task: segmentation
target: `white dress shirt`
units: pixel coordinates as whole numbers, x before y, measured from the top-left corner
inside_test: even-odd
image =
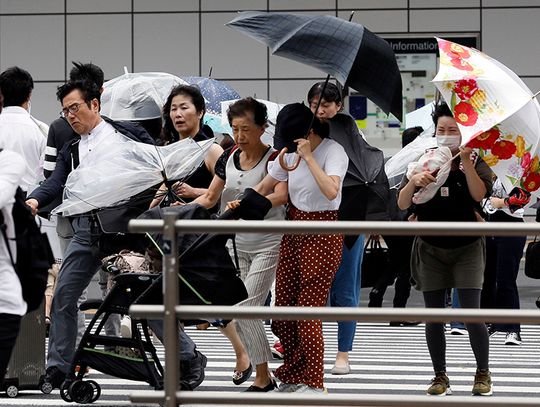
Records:
[[[87,134],[83,134],[79,143],[79,164],[91,165],[99,158],[90,153],[99,145],[103,145],[120,141],[124,141],[126,137],[117,132],[113,126],[103,120],[101,120],[99,124]]]
[[[23,157],[26,164],[26,171],[20,186],[24,191],[31,192],[44,178],[43,171],[44,153],[46,145],[46,134],[40,128],[36,122],[24,108],[17,106],[4,107],[0,115],[0,148],[17,152]]]
[[[16,259],[16,246],[13,239],[15,235],[12,214],[12,209],[16,189],[25,174],[26,168],[23,157],[16,153],[8,150],[4,150],[0,152],[0,209],[3,215],[6,226],[6,233],[9,240],[10,238],[9,247],[12,254]],[[0,233],[0,313],[19,315],[25,315],[27,306],[22,297],[22,290],[19,279],[13,267],[3,235]]]

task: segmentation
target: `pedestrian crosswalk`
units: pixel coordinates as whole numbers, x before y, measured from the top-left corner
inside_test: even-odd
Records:
[[[351,374],[343,376],[332,376],[330,372],[337,349],[337,327],[335,323],[324,323],[325,343],[325,384],[331,394],[349,393],[360,394],[379,394],[411,396],[424,395],[433,374],[424,335],[423,325],[410,327],[391,327],[382,323],[358,324],[354,350],[350,354]],[[519,346],[504,345],[504,335],[500,334],[490,338],[490,366],[493,376],[495,396],[525,397],[540,397],[540,326],[522,326],[523,345]],[[205,380],[197,391],[214,391],[237,392],[249,387],[249,381],[240,386],[234,386],[231,377],[235,362],[234,353],[228,341],[214,328],[203,331],[187,327],[187,332],[197,344],[199,350],[208,357]],[[475,370],[474,358],[466,336],[450,335],[447,330],[447,358],[448,374],[455,395],[465,396],[470,394]],[[129,395],[132,391],[150,389],[144,383],[127,381],[92,371],[88,378],[96,381],[102,386],[102,395],[95,405],[129,405]],[[0,406],[65,406],[57,391],[45,396],[38,391],[21,391],[17,398],[12,399],[0,395]],[[280,361],[276,360],[270,363],[271,369],[278,368]],[[157,344],[158,355],[163,358],[163,346]],[[268,326],[269,341],[273,340]]]

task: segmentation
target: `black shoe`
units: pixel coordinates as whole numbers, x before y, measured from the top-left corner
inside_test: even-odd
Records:
[[[418,321],[392,321],[388,324],[392,327],[401,327],[416,326],[420,324],[422,322]]]
[[[538,308],[540,308],[540,296],[536,299],[535,303]]]
[[[44,383],[45,382],[50,383],[53,389],[60,388],[66,377],[66,374],[61,371],[58,367],[54,366],[53,366],[46,369],[46,372],[42,379]]]
[[[253,371],[253,365],[250,363],[249,367],[243,371],[234,371],[232,376],[232,380],[235,385],[239,385],[245,382],[251,375]]]
[[[270,383],[266,386],[263,388],[262,388],[258,386],[252,385],[245,390],[245,392],[269,392],[274,390],[277,386],[276,382],[272,379]]]
[[[188,361],[180,361],[180,380],[181,390],[193,390],[201,384],[204,380],[205,376],[204,369],[207,363],[207,358],[203,354],[196,350],[196,356],[192,359]]]
[[[373,288],[369,294],[369,298],[368,307],[382,307],[383,300],[383,296],[380,293],[378,289],[374,288]]]

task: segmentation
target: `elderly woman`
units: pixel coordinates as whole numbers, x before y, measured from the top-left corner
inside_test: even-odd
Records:
[[[161,144],[167,144],[188,138],[198,141],[202,141],[213,137],[211,129],[201,124],[205,113],[205,101],[199,89],[195,86],[179,85],[173,88],[163,107],[163,117],[164,125],[161,136]],[[189,202],[206,192],[206,190],[210,184],[214,175],[214,167],[219,156],[223,153],[223,149],[217,144],[212,144],[202,164],[185,179],[175,183],[173,187],[175,194],[185,202]],[[160,189],[151,205],[153,207],[161,203],[164,197],[165,184]]]
[[[303,104],[295,103],[284,107],[278,115],[274,140],[274,148],[288,147],[280,152],[281,165],[275,162],[269,169],[269,174],[254,190],[266,196],[278,182],[288,182],[289,195],[288,220],[299,220],[336,221],[341,198],[342,183],[348,166],[348,158],[342,146],[328,138],[328,125],[315,118],[310,129],[313,116],[311,110]],[[330,288],[341,259],[343,235],[305,235],[285,235],[282,239],[276,276],[276,306],[308,306],[318,307],[326,305]],[[325,394],[323,381],[324,371],[323,361],[324,345],[321,321],[272,321],[273,332],[279,337],[284,348],[284,364],[274,372],[281,383],[276,391],[315,394]],[[290,171],[284,170],[297,161],[299,155],[301,160],[296,168]],[[287,149],[298,154],[285,154]]]
[[[244,192],[246,188],[255,187],[267,174],[268,162],[276,157],[276,151],[272,147],[263,143],[261,139],[267,125],[267,110],[265,105],[249,97],[238,101],[229,107],[228,116],[236,145],[225,151],[218,160],[215,167],[215,176],[207,191],[193,202],[209,208],[214,206],[221,196],[221,212],[225,211],[227,202],[237,200]],[[281,236],[273,234],[258,234],[238,233],[235,238],[241,276],[248,292],[248,299],[240,304],[246,306],[263,306],[274,280]],[[257,368],[254,383],[246,390],[250,392],[267,392],[273,390],[275,385],[268,368],[268,362],[272,358],[263,323],[259,320],[237,320],[236,324],[237,330],[247,350],[252,364]],[[276,185],[273,192],[267,197],[274,206],[263,219],[283,220],[285,216],[284,205],[287,201],[287,186],[284,181]],[[245,379],[246,373],[237,370],[234,376],[240,376],[235,382]]]
[[[423,293],[425,305],[432,308],[445,308],[446,289],[456,288],[461,306],[465,308],[480,308],[480,301],[486,257],[485,237],[464,236],[458,237],[422,236],[415,238],[411,255],[411,273],[416,284],[415,288]],[[477,157],[472,157],[470,148],[461,146],[461,136],[459,128],[447,104],[439,104],[433,112],[438,147],[447,147],[455,158],[448,163],[451,167],[447,179],[436,190],[433,197],[425,202],[416,204],[414,211],[418,221],[476,221],[476,209],[479,203],[491,190],[492,185],[491,172],[487,164]],[[441,396],[451,393],[450,384],[446,371],[446,343],[443,323],[426,323],[426,339],[435,374],[426,394]],[[489,369],[489,340],[486,325],[482,323],[466,323],[470,343],[476,359],[477,369],[472,390],[473,395],[492,395],[491,375]],[[398,197],[398,207],[404,211],[412,205],[414,195],[438,180],[428,171],[422,171],[402,180]]]

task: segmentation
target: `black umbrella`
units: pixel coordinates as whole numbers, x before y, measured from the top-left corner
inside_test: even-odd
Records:
[[[247,291],[230,256],[225,244],[232,235],[202,234],[188,233],[190,234],[178,234],[179,263],[180,287],[180,304],[211,305],[233,305],[247,298]],[[210,219],[210,213],[202,206],[191,204],[190,205],[178,206],[167,208],[152,208],[138,218],[145,219],[161,219],[163,210],[174,211],[178,219]],[[137,303],[163,303],[161,276],[151,286],[137,301]],[[154,232],[151,236],[158,245],[162,245],[162,235]]]
[[[273,54],[285,57],[319,69],[335,77],[339,82],[354,89],[367,97],[387,113],[391,113],[400,120],[402,119],[402,81],[393,50],[388,43],[359,24],[346,21],[336,17],[326,15],[322,16],[282,13],[252,12],[243,12],[227,25],[251,37],[268,46]]]

